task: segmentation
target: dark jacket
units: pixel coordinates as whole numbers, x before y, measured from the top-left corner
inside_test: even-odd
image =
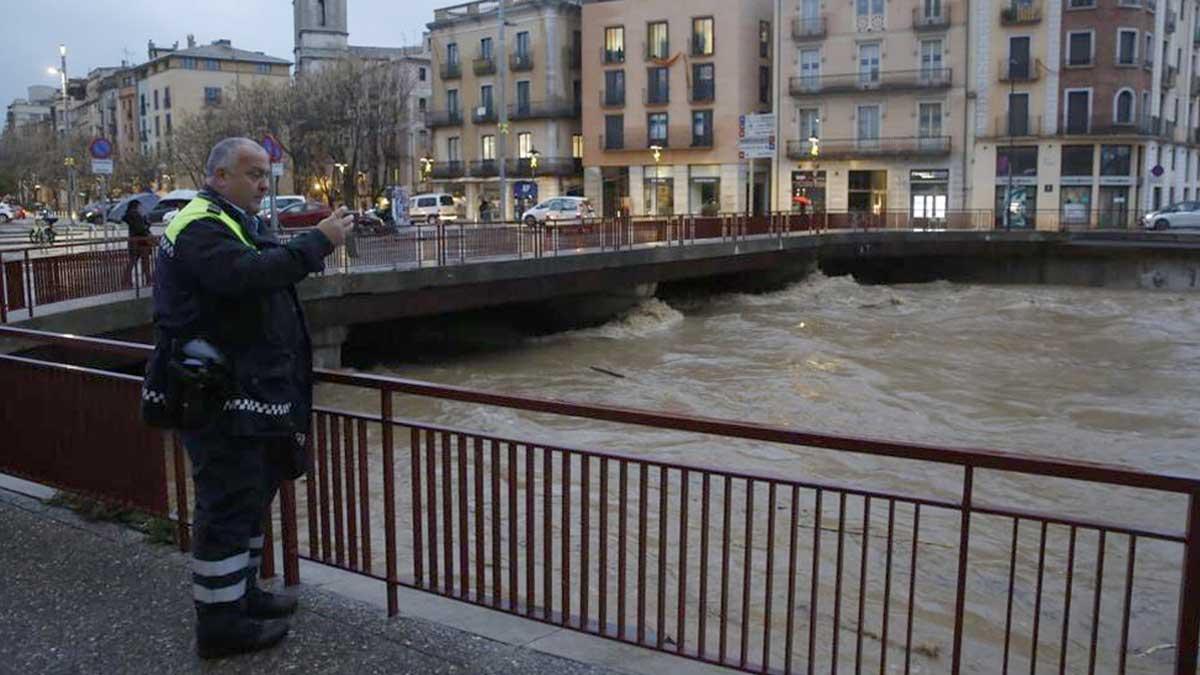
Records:
[[[291,438],[295,465],[286,473],[295,478],[309,465],[304,453],[306,435],[310,427],[312,392],[311,342],[294,285],[312,273],[322,271],[325,257],[335,249],[327,237],[318,230],[306,232],[281,245],[269,232],[261,231],[258,217],[244,214],[213,192],[205,190],[199,194],[239,222],[257,251],[251,249],[216,217],[196,220],[176,235],[173,243],[165,235],[160,241],[154,291],[155,352],[148,367],[143,399],[165,392],[165,366],[175,342],[201,336],[216,345],[233,365],[234,389],[216,423],[220,431],[232,436]]]
[[[151,235],[151,230],[145,218],[140,209],[134,210],[131,205],[126,211],[123,221],[128,227],[128,233],[130,237],[147,237]]]

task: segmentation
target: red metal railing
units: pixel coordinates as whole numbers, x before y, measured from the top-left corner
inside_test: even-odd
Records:
[[[311,436],[315,464],[299,492],[290,482],[280,493],[285,579],[296,584],[300,557],[386,581],[389,614],[399,612],[398,587],[413,588],[587,633],[747,671],[784,672],[872,668],[1002,672],[1058,666],[1060,672],[1147,670],[1195,673],[1200,616],[1200,479],[1111,466],[998,452],[826,435],[758,424],[497,394],[392,378],[320,370],[319,381],[371,393],[378,409],[356,412],[319,407]],[[650,449],[596,450],[450,427],[396,416],[401,395],[696,434],[725,448],[748,442],[777,445],[809,465],[822,453],[853,453],[872,463],[855,485],[744,468],[731,470],[700,461],[663,461]],[[23,470],[25,476],[73,488],[95,464],[94,440],[77,435],[59,449],[59,462]],[[107,378],[127,394],[77,402],[129,433],[136,421],[136,379],[88,371],[87,377]],[[72,384],[50,379],[81,374],[80,369],[0,356],[0,376],[50,390]],[[143,356],[145,347],[0,327],[0,336]],[[3,469],[39,454],[63,432],[40,426],[0,453]],[[189,508],[183,469],[176,447],[173,494],[183,537]],[[155,451],[133,453],[119,466],[130,473],[164,455],[161,443]],[[903,491],[868,485],[872,471],[906,476]],[[21,427],[26,408],[5,402],[5,429]],[[1154,522],[1132,522],[1129,512],[1140,510]],[[1174,643],[1174,652],[1150,646]],[[624,434],[636,449],[637,433]]]

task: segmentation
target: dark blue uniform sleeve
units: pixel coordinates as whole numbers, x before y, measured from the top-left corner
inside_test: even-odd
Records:
[[[202,219],[190,224],[178,236],[174,246],[175,256],[204,289],[219,295],[239,295],[249,292],[285,288],[297,283],[310,274],[323,270],[325,257],[333,251],[334,247],[327,237],[317,229],[303,233],[283,245],[274,246],[258,251],[248,248],[223,224],[215,220]]]

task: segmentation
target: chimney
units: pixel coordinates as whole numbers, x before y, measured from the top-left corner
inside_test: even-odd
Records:
[[[186,37],[187,41],[187,45],[189,49],[195,47],[196,43],[194,35],[189,33]]]
[[[148,40],[148,58],[152,60],[155,56],[155,48],[156,50],[155,44],[153,40]]]
[[[212,45],[232,47],[231,39],[220,39],[213,41]]]

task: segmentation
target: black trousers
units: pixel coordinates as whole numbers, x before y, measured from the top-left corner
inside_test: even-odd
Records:
[[[263,543],[262,527],[267,510],[281,482],[281,467],[287,458],[283,444],[275,440],[227,436],[210,429],[198,432],[186,432],[180,435],[192,463],[195,492],[195,511],[192,542],[193,572],[193,597],[199,610],[208,607],[226,609],[241,605],[248,589],[253,587],[261,559]]]

